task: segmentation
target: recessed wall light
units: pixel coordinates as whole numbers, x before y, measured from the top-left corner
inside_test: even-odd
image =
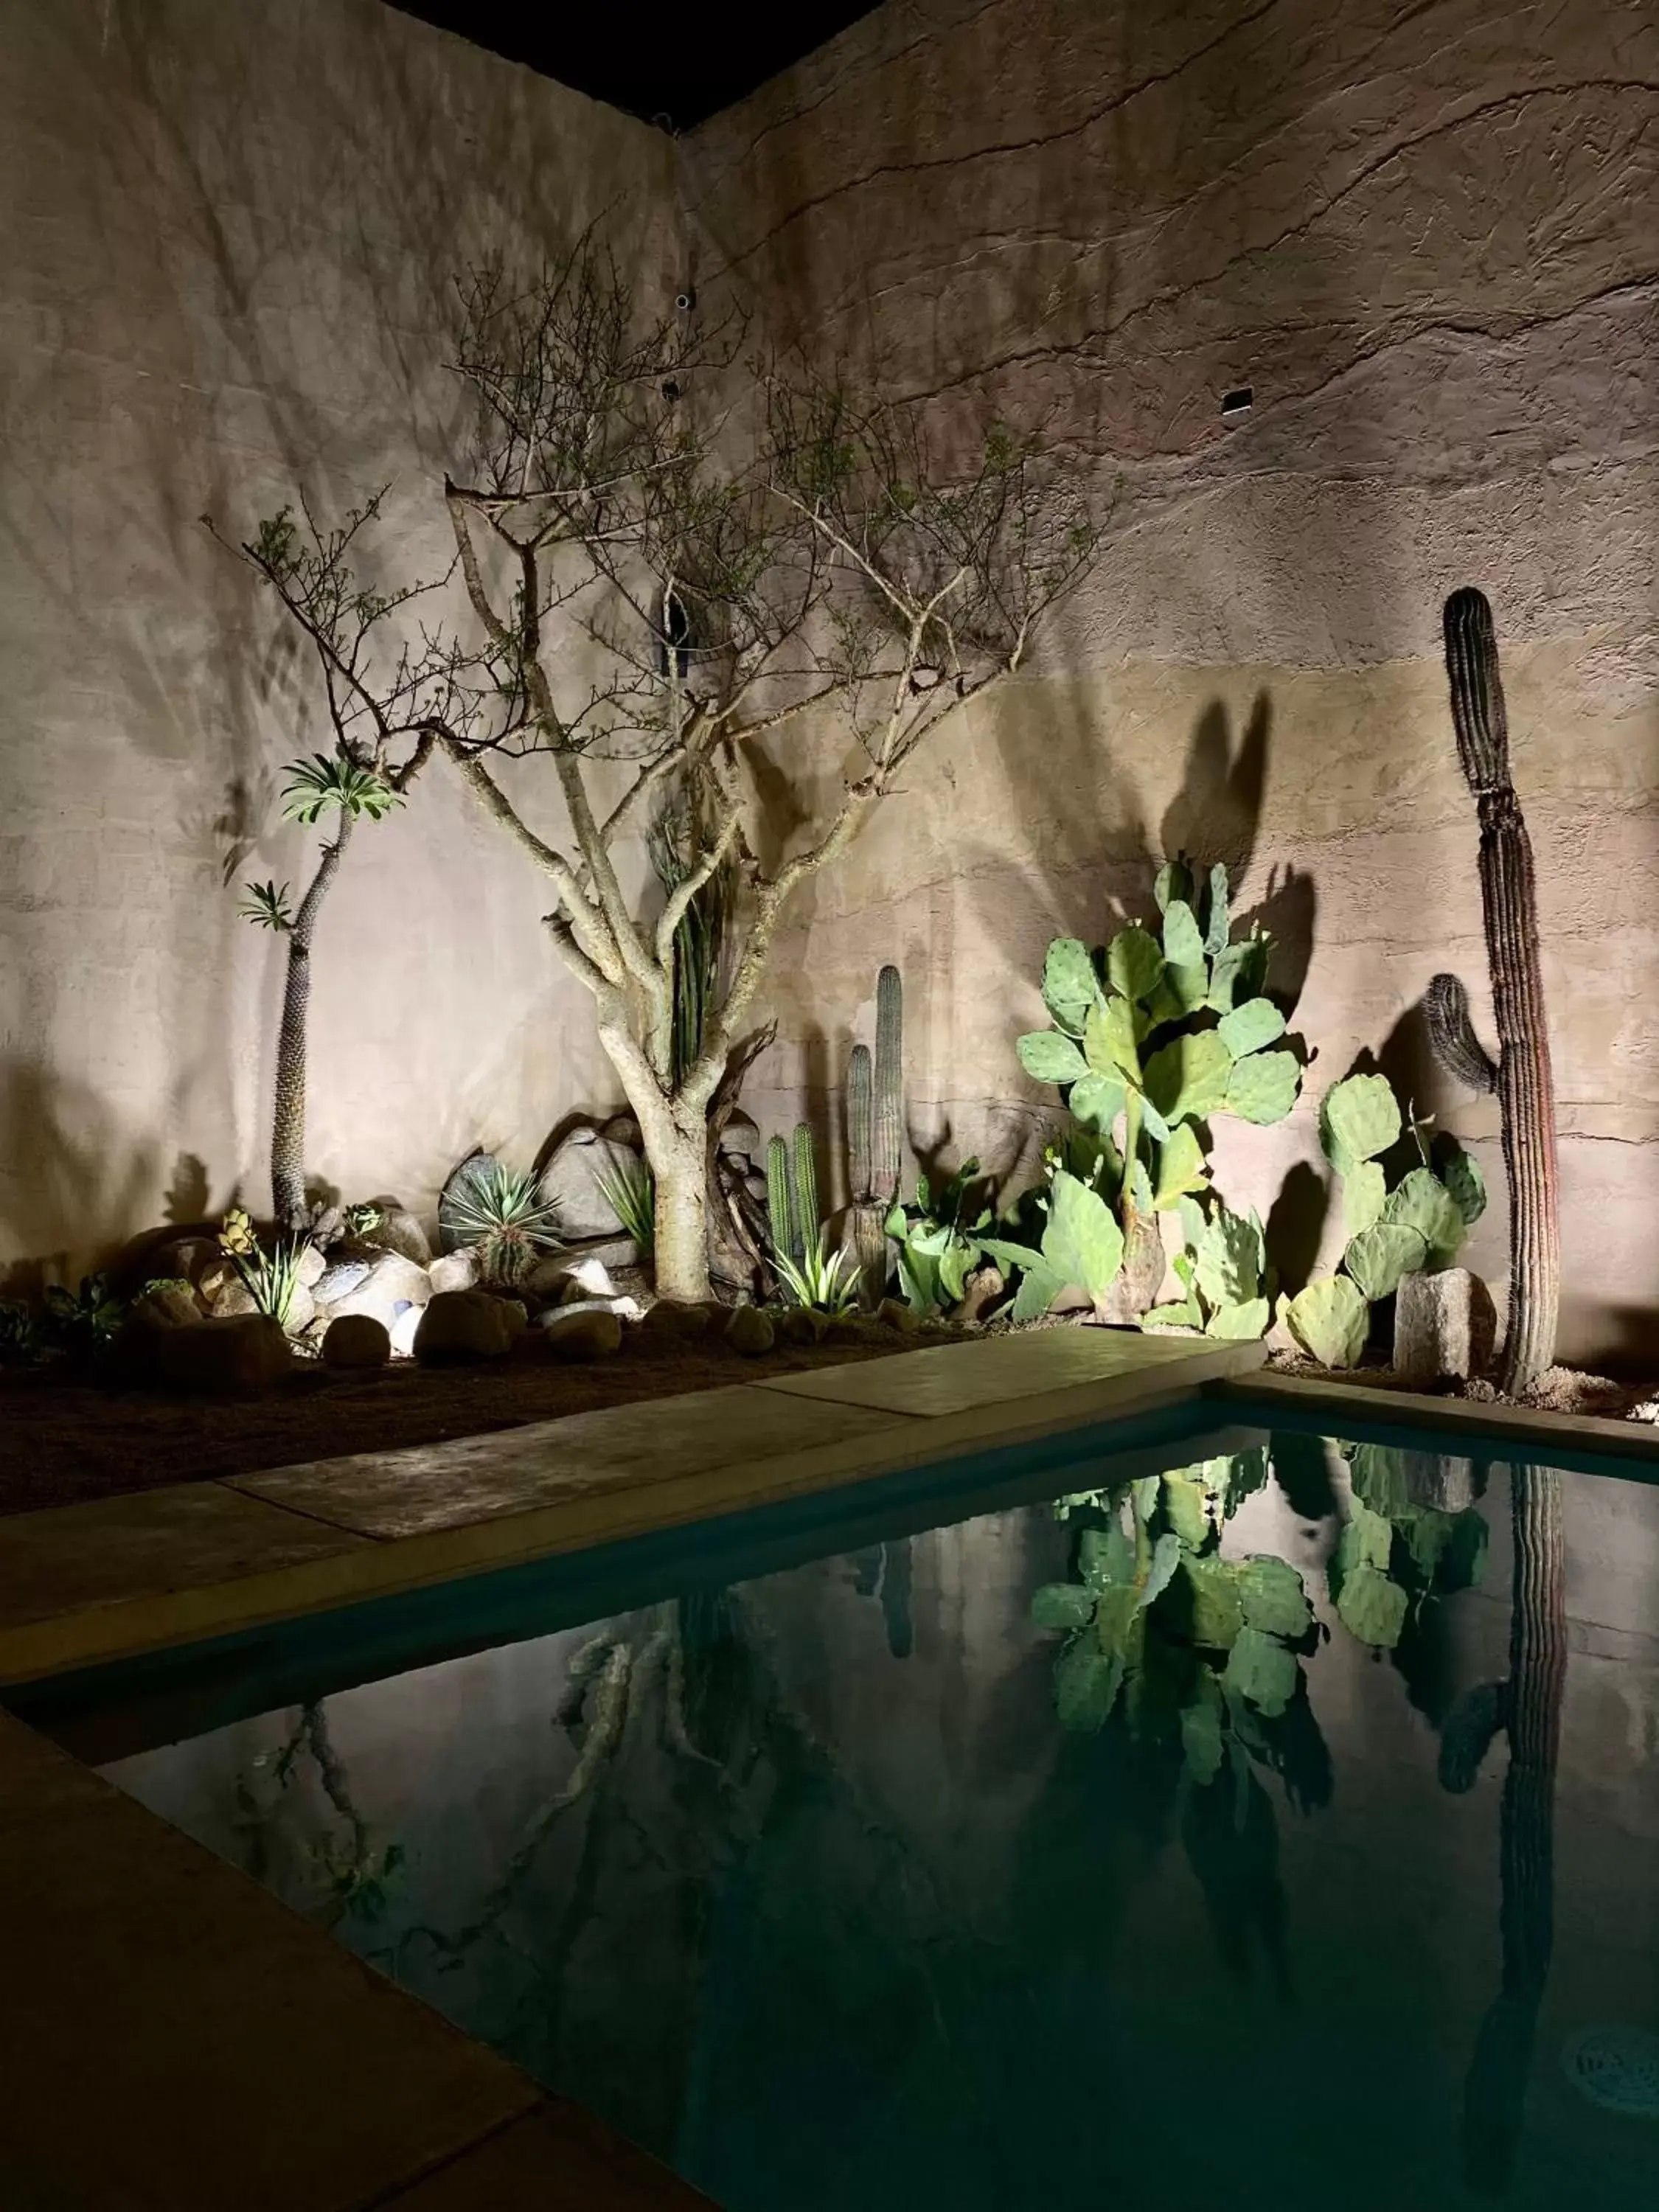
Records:
[[[1224,395],[1221,404],[1220,412],[1223,421],[1237,419],[1249,414],[1253,408],[1253,388],[1247,386],[1229,392]]]

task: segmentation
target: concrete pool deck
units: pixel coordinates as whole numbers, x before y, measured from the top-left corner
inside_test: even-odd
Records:
[[[0,2177],[5,2212],[690,2212],[708,2200],[349,1955],[323,1931],[16,1720],[0,1712]],[[0,1680],[15,1683],[450,1579],[1185,1401],[1261,1364],[1261,1348],[1070,1328],[946,1346],[426,1446],[161,1490],[0,1519]]]

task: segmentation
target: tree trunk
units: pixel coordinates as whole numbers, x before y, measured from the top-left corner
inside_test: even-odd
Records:
[[[654,1176],[655,1203],[653,1267],[655,1287],[659,1297],[690,1302],[706,1301],[711,1294],[708,1258],[707,1203],[708,1194],[706,1138],[701,1123],[689,1133],[676,1127],[655,1139],[641,1117],[646,1152]]]
[[[295,1233],[305,1226],[307,1216],[305,1182],[307,1024],[310,989],[310,952],[318,916],[333,881],[353,824],[353,817],[342,812],[334,842],[323,848],[319,866],[289,933],[288,963],[276,1062],[271,1159],[273,1212],[277,1228]]]

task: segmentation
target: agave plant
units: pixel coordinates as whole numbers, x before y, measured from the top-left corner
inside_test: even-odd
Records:
[[[772,1262],[786,1303],[835,1316],[848,1313],[857,1306],[860,1285],[860,1270],[854,1255],[844,1249],[829,1249],[822,1225],[805,1239],[804,1249],[799,1256],[775,1250]]]
[[[310,1238],[297,1233],[277,1233],[269,1250],[262,1245],[245,1210],[233,1207],[224,1217],[217,1240],[258,1312],[275,1319],[285,1330],[289,1328],[299,1284],[299,1270],[311,1246]]]
[[[534,1170],[517,1170],[492,1159],[468,1169],[457,1180],[447,1200],[447,1222],[458,1244],[477,1247],[483,1279],[509,1285],[522,1282],[543,1255],[556,1247],[555,1208],[544,1195],[540,1177]]]
[[[596,1173],[596,1185],[614,1212],[625,1234],[633,1240],[642,1254],[650,1252],[654,1240],[654,1178],[648,1164],[642,1158],[618,1166],[613,1174]]]

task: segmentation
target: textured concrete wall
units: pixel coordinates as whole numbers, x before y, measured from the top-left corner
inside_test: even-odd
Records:
[[[690,141],[684,177],[710,261],[727,253],[756,311],[823,358],[873,350],[894,385],[1043,422],[1115,496],[1109,546],[1088,587],[1052,626],[1030,676],[927,759],[848,864],[802,906],[780,985],[785,1035],[752,1103],[778,1119],[840,1071],[851,1029],[870,1024],[875,967],[897,957],[908,983],[915,1138],[1011,1164],[1029,1145],[1038,1102],[1013,1061],[1012,1036],[1040,1014],[1032,981],[1054,930],[1103,934],[1115,900],[1140,901],[1159,847],[1243,861],[1243,896],[1279,927],[1319,1090],[1368,1048],[1478,1148],[1500,1185],[1492,1110],[1449,1092],[1425,1066],[1412,1011],[1437,967],[1462,969],[1486,1014],[1473,806],[1456,774],[1437,648],[1443,595],[1466,580],[1490,592],[1504,648],[1517,780],[1536,847],[1564,1147],[1567,1355],[1613,1354],[1644,1336],[1659,1301],[1659,1029],[1651,1005],[1659,846],[1659,631],[1655,589],[1659,20],[1642,0],[1565,0],[1494,11],[1481,0],[1192,0],[1157,10],[1084,0],[896,0]],[[1310,1111],[1277,1133],[1249,1133],[1223,1152],[1230,1195],[1269,1206],[1293,1164],[1318,1158]],[[1318,1220],[1311,1168],[1304,1183],[1290,1255],[1306,1265]],[[1502,1202],[1479,1232],[1476,1261],[1502,1275]],[[1220,422],[1222,393],[1249,383],[1255,406],[1237,428]]]
[[[535,253],[606,209],[660,270],[666,141],[644,126],[366,0],[0,0],[0,1262],[86,1255],[160,1218],[223,1205],[238,1182],[265,1201],[270,1073],[283,947],[236,920],[234,882],[250,876],[302,878],[315,838],[276,821],[280,766],[329,738],[309,665],[249,577],[199,526],[204,510],[237,534],[301,487],[331,514],[391,482],[390,521],[411,568],[442,570],[450,551],[434,490],[459,410],[441,362],[452,276],[482,249]],[[392,822],[359,833],[319,930],[315,957],[310,1165],[356,1197],[391,1188],[416,1204],[477,1138],[529,1152],[564,1109],[615,1096],[585,1002],[544,946],[538,881],[437,771]]]

